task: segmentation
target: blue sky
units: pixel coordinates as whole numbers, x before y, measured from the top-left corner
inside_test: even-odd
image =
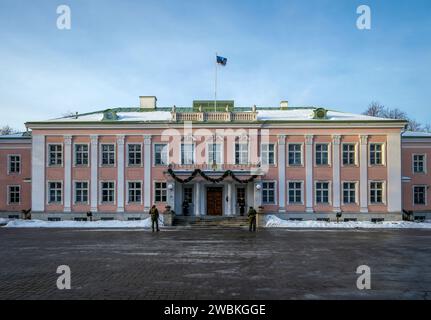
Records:
[[[87,112],[117,106],[138,106],[138,95],[157,95],[159,106],[190,106],[193,99],[213,99],[215,51],[228,59],[227,66],[219,70],[218,98],[234,99],[237,106],[278,106],[280,100],[288,100],[291,106],[317,105],[343,111],[362,112],[371,101],[377,101],[389,107],[402,109],[412,117],[422,122],[431,122],[431,2],[426,0],[402,1],[305,0],[289,1],[219,1],[190,0],[176,1],[112,1],[106,0],[42,1],[0,0],[0,107],[2,112],[0,126],[7,124],[21,130],[25,121],[47,119],[57,117],[69,111]],[[72,29],[65,31],[56,29],[57,7],[60,3],[69,5],[72,12]],[[356,25],[356,8],[363,3],[371,7],[372,30],[357,30]]]

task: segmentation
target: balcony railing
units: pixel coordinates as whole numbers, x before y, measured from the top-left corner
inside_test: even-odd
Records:
[[[238,122],[251,122],[256,121],[257,117],[257,112],[253,111],[249,112],[172,112],[172,121],[177,122],[183,122],[187,121],[196,122],[229,122],[233,121]]]

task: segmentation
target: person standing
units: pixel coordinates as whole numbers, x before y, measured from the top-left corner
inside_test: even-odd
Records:
[[[256,217],[257,213],[255,209],[251,206],[250,207],[248,212],[249,226],[249,231],[253,231],[254,233],[256,230]]]
[[[155,205],[153,205],[150,210],[151,219],[152,223],[152,232],[154,232],[155,230],[154,226],[156,225],[156,231],[158,232],[160,231],[158,222],[159,214],[158,210]]]

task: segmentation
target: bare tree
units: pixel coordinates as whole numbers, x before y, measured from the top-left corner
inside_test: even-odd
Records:
[[[386,108],[378,102],[374,101],[372,102],[371,102],[367,109],[367,110],[362,114],[376,117],[383,117]]]
[[[14,129],[8,125],[6,125],[1,128],[0,129],[0,134],[3,135],[9,135],[13,134],[17,132],[18,131]]]

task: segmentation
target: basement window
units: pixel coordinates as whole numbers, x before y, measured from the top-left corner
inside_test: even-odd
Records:
[[[81,217],[76,217],[75,216],[74,221],[87,221],[87,218]]]
[[[19,215],[10,215],[9,214],[8,219],[19,219]]]
[[[357,220],[357,218],[344,218],[344,222],[356,222]]]
[[[57,221],[61,221],[61,218],[57,217],[48,217],[48,221],[53,221],[53,222]]]
[[[384,218],[371,218],[371,222],[376,223],[385,221],[384,220]]]
[[[319,221],[330,222],[330,219],[328,218],[317,218],[316,221]]]
[[[142,219],[139,217],[128,217],[129,218],[126,220],[130,221],[137,221]]]

